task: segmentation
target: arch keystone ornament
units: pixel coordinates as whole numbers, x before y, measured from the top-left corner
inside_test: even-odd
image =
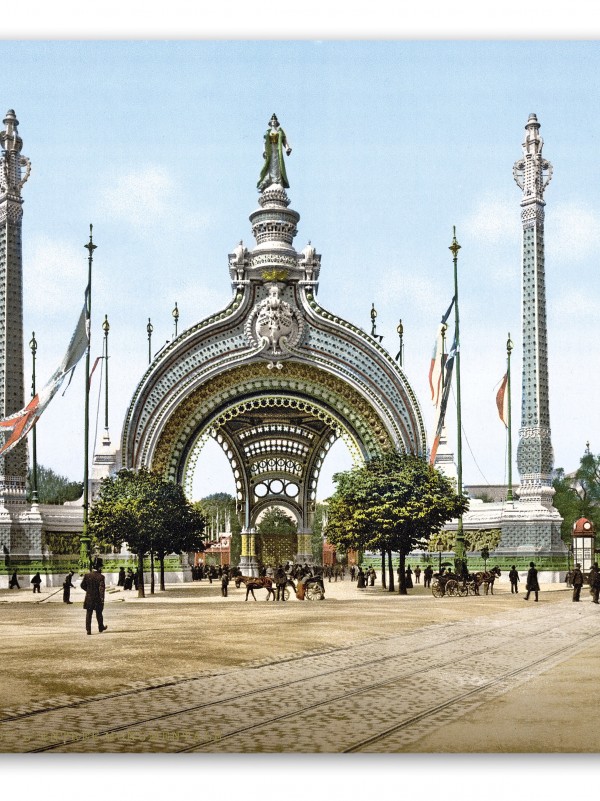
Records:
[[[316,300],[322,259],[310,242],[301,252],[293,244],[300,215],[292,209],[286,191],[289,186],[283,155],[292,153],[285,134],[274,114],[265,135],[264,163],[258,183],[260,207],[249,215],[256,246],[248,248],[240,241],[228,258],[233,297],[227,307],[184,331],[155,357],[133,395],[124,423],[121,445],[121,465],[131,468],[145,466],[181,483],[191,498],[194,473],[201,449],[210,437],[220,445],[229,460],[236,487],[237,507],[243,523],[241,569],[246,574],[257,574],[261,557],[256,527],[258,517],[269,507],[278,506],[289,511],[298,522],[296,561],[312,563],[311,536],[320,471],[331,446],[341,437],[357,465],[392,448],[424,456],[428,447],[419,403],[401,368],[377,340],[349,322],[323,309]]]

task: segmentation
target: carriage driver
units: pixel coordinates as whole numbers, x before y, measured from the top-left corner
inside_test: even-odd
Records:
[[[285,601],[285,591],[287,583],[287,574],[280,563],[275,573],[275,579],[277,591],[276,600]]]

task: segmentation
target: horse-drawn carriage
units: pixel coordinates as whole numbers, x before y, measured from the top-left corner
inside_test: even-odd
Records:
[[[493,586],[495,581],[502,573],[497,566],[488,571],[481,571],[473,574],[469,573],[462,575],[455,574],[450,572],[434,574],[433,581],[431,587],[433,596],[437,598],[448,596],[458,596],[463,597],[469,595],[480,595],[479,589],[483,584],[485,596],[490,590],[493,595]]]
[[[310,575],[299,578],[297,586],[292,578],[288,577],[283,593],[285,601],[289,600],[291,594],[290,587],[292,588],[298,600],[324,600],[325,592],[322,576],[318,575]],[[246,588],[246,601],[251,593],[255,601],[254,589],[267,589],[267,596],[266,600],[276,600],[276,582],[271,578],[267,576],[263,577],[252,577],[239,575],[235,577],[235,585],[238,589],[243,583]]]

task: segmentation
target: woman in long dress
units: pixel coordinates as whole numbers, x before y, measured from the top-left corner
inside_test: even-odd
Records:
[[[362,567],[359,567],[358,572],[357,588],[365,588],[366,586],[365,575],[363,570]]]
[[[405,575],[405,584],[406,588],[410,589],[413,588],[412,575],[413,572],[409,564],[406,570]]]

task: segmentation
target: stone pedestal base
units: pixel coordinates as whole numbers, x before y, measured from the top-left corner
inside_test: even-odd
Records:
[[[38,561],[42,559],[42,518],[37,504],[30,505],[22,503],[14,505],[5,504],[0,507],[0,546],[8,551],[8,558],[12,561]]]

